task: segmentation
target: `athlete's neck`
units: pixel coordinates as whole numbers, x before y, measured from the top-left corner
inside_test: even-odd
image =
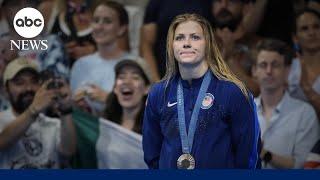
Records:
[[[190,84],[192,80],[193,79],[197,79],[201,77],[207,72],[208,68],[208,63],[207,65],[206,61],[201,61],[200,63],[194,64],[179,64],[179,71],[182,79],[185,80],[189,81]]]

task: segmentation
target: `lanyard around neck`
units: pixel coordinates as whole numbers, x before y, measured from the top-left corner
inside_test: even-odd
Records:
[[[212,76],[210,71],[207,71],[201,85],[197,98],[195,106],[193,110],[189,126],[188,134],[187,135],[185,119],[184,102],[183,90],[181,82],[181,79],[179,79],[177,91],[177,98],[178,104],[177,102],[178,109],[178,113],[179,129],[182,146],[182,149],[183,153],[187,153],[190,154],[192,149],[194,136],[196,128],[198,117],[203,99],[204,99],[207,90],[211,80],[211,76]]]

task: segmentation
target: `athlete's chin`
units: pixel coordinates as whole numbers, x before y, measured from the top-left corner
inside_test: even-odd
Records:
[[[189,59],[185,58],[187,59],[182,59],[178,61],[179,64],[185,66],[195,65],[200,63],[200,60],[194,59]]]

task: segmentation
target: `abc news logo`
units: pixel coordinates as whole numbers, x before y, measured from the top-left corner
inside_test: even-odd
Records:
[[[37,27],[39,27],[43,24],[42,23],[41,19],[36,18],[34,21],[25,16],[25,19],[24,20],[20,18],[16,20],[16,24],[15,25],[20,28],[21,27],[32,27],[33,25]]]
[[[48,41],[46,40],[34,40],[30,39],[33,38],[39,35],[42,31],[44,27],[44,19],[42,15],[38,10],[33,8],[28,7],[22,9],[18,11],[14,18],[13,23],[15,31],[22,37],[29,39],[29,40],[24,39],[22,40],[10,40],[11,50],[15,48],[19,50],[47,50],[48,48]]]

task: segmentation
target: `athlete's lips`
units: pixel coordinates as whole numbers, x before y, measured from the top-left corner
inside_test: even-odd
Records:
[[[181,54],[179,55],[188,55],[195,54],[195,52],[193,51],[183,51],[179,53]]]

